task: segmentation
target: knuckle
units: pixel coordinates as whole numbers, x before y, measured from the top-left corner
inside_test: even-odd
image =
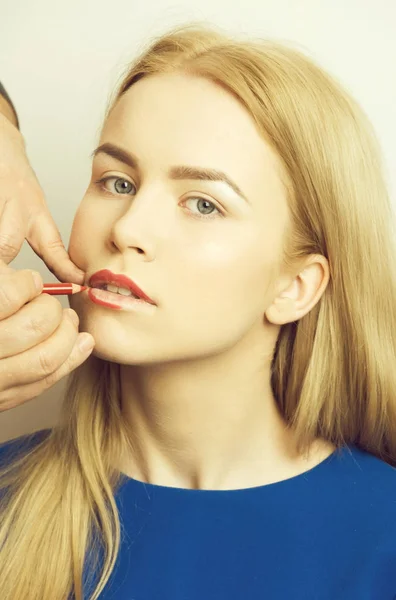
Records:
[[[27,330],[31,332],[35,335],[48,338],[53,333],[54,333],[62,322],[62,317],[63,311],[62,306],[58,300],[48,295],[44,295],[37,298],[32,302],[34,310],[28,317],[26,325]],[[43,357],[44,365],[48,363],[50,359],[44,358]]]
[[[40,296],[33,301],[34,311],[29,317],[27,326],[30,331],[41,334],[47,334],[54,331],[55,327],[62,321],[62,306],[56,299],[51,296],[47,295],[47,297],[43,296]]]
[[[0,287],[0,305],[5,306],[11,306],[14,304],[15,296],[15,289],[12,288],[15,286],[9,285],[7,282],[6,284],[2,283]]]
[[[38,313],[31,316],[28,324],[28,328],[35,333],[39,333],[42,334],[47,332],[48,328],[48,318],[44,314]]]
[[[47,390],[70,372],[73,368],[72,366],[70,356],[61,366],[52,372],[47,375],[42,382]]]
[[[55,371],[49,374],[45,377],[41,383],[43,387],[41,391],[44,391],[50,388],[60,379],[59,370],[55,370]]]
[[[50,353],[43,351],[39,351],[38,358],[41,371],[46,377],[50,376],[56,368],[54,356],[49,354]]]
[[[0,234],[0,253],[5,256],[13,256],[18,253],[18,248],[13,239],[11,235],[2,233],[4,234]]]

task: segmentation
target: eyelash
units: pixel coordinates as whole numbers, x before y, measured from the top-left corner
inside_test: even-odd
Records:
[[[187,199],[188,200],[195,199],[202,200],[208,202],[214,206],[218,213],[213,216],[210,215],[206,216],[200,216],[192,213],[192,217],[197,219],[202,220],[214,219],[220,217],[224,217],[224,214],[220,210],[214,203],[210,201],[205,198],[198,196],[195,196]],[[111,176],[107,176],[109,177],[104,177],[94,182],[100,189],[107,193],[113,194],[106,189],[103,184],[110,180],[118,180],[125,181],[129,183],[135,187],[133,183],[126,179],[121,177]],[[128,194],[121,194],[116,191],[116,195],[130,195]]]

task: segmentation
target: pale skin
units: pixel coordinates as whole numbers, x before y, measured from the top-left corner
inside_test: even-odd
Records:
[[[16,128],[17,126],[17,121],[14,112],[11,107],[10,105],[4,97],[0,94],[0,114],[5,116]]]
[[[119,468],[131,477],[154,484],[192,489],[236,489],[252,487],[287,479],[316,466],[334,451],[334,445],[317,439],[308,459],[297,455],[293,436],[278,411],[270,384],[270,360],[281,325],[304,317],[321,298],[330,279],[327,258],[312,254],[301,271],[291,274],[274,270],[280,255],[284,229],[289,219],[279,159],[258,132],[250,115],[229,93],[205,79],[178,74],[147,77],[131,87],[118,102],[104,125],[99,144],[111,143],[136,156],[140,164],[135,169],[101,152],[93,160],[92,179],[76,213],[68,250],[72,261],[86,272],[86,282],[96,270],[106,268],[129,276],[158,304],[151,313],[116,311],[90,303],[85,293],[69,297],[70,306],[79,314],[81,329],[94,335],[96,356],[120,364],[123,414],[130,428],[134,453],[127,452]],[[242,189],[248,203],[224,182],[170,179],[168,171],[174,165],[215,168],[224,172]],[[93,182],[106,176],[122,178],[97,185]]]

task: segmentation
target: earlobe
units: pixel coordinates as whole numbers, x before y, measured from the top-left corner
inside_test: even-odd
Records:
[[[266,314],[267,319],[272,323],[276,325],[282,325],[295,320],[295,316],[296,310],[295,301],[288,297],[277,297],[267,311]]]

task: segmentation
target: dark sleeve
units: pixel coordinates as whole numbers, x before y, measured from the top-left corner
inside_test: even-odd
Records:
[[[14,113],[16,118],[18,130],[19,128],[19,122],[17,113],[13,104],[10,98],[1,82],[0,83],[0,95],[2,95],[6,100],[11,107]]]

